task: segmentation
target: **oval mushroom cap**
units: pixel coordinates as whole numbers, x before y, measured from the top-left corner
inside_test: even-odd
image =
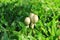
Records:
[[[30,24],[30,19],[31,18],[27,17],[25,19],[25,24],[28,25]]]
[[[31,22],[35,21],[33,20],[34,14],[32,13],[30,13],[30,17],[29,15]]]
[[[38,20],[38,16],[36,15],[34,15],[33,20],[34,20],[33,23],[36,23]]]

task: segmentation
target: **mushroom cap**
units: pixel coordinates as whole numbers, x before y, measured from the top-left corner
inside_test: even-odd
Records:
[[[30,24],[30,19],[31,18],[27,17],[25,19],[25,24],[28,25]]]
[[[34,22],[33,20],[33,23],[36,23],[38,21],[38,17],[39,16],[35,15],[33,17]]]
[[[31,22],[35,21],[33,20],[34,14],[32,13],[30,13],[30,17],[29,15]]]
[[[38,20],[38,16],[32,13],[30,13],[30,19],[32,23],[36,23]]]

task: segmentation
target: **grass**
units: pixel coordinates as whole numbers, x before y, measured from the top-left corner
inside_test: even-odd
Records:
[[[0,40],[60,40],[59,35],[60,37],[60,0],[0,0]],[[34,14],[38,15],[39,19],[35,26],[34,25],[34,29],[31,28],[31,26],[28,28],[26,28],[26,26],[24,22],[24,20],[28,15],[29,17],[30,13],[34,13]]]

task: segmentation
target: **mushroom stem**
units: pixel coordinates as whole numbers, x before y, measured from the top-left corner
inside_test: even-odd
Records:
[[[27,25],[26,28],[29,28],[30,20],[29,16],[28,18],[27,16],[25,19],[25,24]]]
[[[35,24],[31,23],[31,27],[33,30],[34,26],[34,25]]]

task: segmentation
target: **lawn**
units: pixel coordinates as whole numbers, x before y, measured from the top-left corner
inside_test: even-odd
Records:
[[[0,0],[0,40],[60,40],[60,0]],[[35,16],[32,17],[31,15],[32,18],[30,18],[30,15],[31,13],[35,15]]]

